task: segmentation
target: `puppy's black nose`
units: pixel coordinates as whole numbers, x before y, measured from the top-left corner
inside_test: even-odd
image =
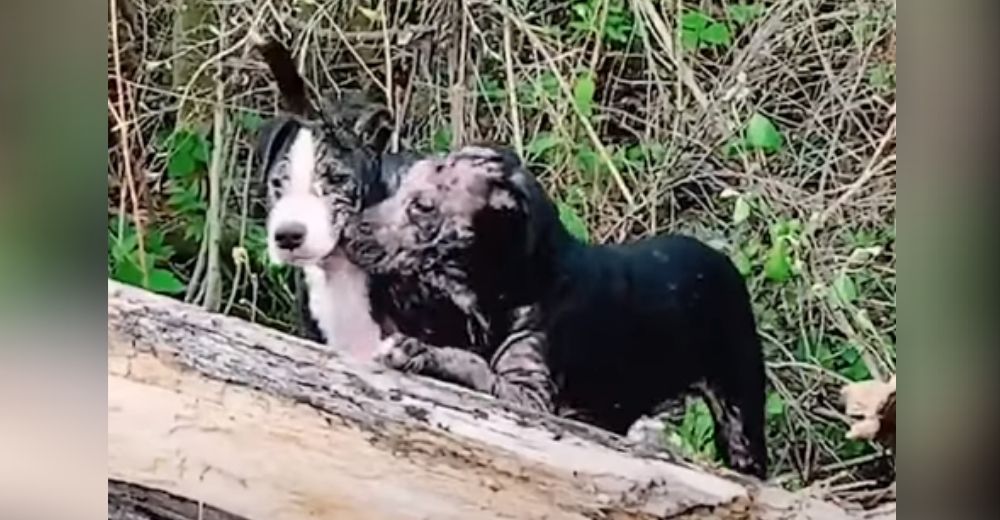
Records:
[[[280,248],[286,250],[294,250],[303,244],[306,233],[306,228],[302,223],[292,222],[294,223],[285,224],[276,229],[275,234],[275,241]]]

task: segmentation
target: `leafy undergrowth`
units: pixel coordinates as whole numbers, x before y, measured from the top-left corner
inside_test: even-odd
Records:
[[[186,0],[180,13],[175,3],[134,0],[115,11],[119,37],[109,50],[110,83],[108,276],[286,330],[295,330],[294,274],[267,264],[262,209],[250,148],[261,120],[274,112],[276,100],[270,78],[243,41],[251,24],[292,44],[311,83],[323,92],[362,87],[378,97],[391,90],[403,145],[431,152],[476,139],[493,139],[517,146],[558,203],[563,222],[575,235],[590,241],[623,241],[665,231],[691,232],[728,253],[750,286],[768,359],[767,420],[773,479],[791,488],[822,483],[824,491],[857,497],[869,485],[893,476],[876,445],[844,438],[849,424],[838,398],[842,384],[895,373],[895,3],[881,0],[780,2],[669,2],[657,0],[581,0],[352,3],[214,3]],[[707,460],[714,460],[711,421],[704,403],[692,401],[669,419],[663,441]],[[218,229],[218,254],[211,254],[207,230]],[[126,124],[127,141],[119,138],[118,124]]]

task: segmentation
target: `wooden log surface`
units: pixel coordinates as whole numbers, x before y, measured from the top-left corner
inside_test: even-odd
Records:
[[[218,509],[210,505],[160,490],[150,488],[140,485],[114,480],[108,480],[108,520],[246,520],[246,519]]]
[[[216,314],[108,280],[108,437],[109,519],[113,503],[125,518],[145,519],[168,518],[239,518],[267,520],[314,518],[361,519],[409,519],[760,518],[851,519],[865,516],[830,503],[791,493],[722,470],[702,468],[662,454],[636,454],[622,438],[582,424],[524,410],[462,388],[325,353],[320,346],[253,323]],[[201,516],[185,516],[184,505],[164,506],[165,497],[202,504]],[[157,509],[135,512],[143,494],[160,497]]]

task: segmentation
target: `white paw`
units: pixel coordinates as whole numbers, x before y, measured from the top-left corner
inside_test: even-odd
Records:
[[[389,354],[399,341],[399,336],[395,335],[390,335],[380,340],[376,349],[375,354],[377,358],[381,358]]]

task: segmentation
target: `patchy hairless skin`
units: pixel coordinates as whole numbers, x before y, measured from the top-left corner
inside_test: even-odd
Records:
[[[516,199],[515,190],[503,188],[517,178],[510,175],[511,161],[490,148],[468,147],[444,157],[432,157],[414,163],[392,197],[364,211],[345,247],[352,259],[373,276],[373,284],[386,289],[392,300],[383,303],[402,331],[390,336],[383,345],[384,361],[392,367],[457,383],[533,409],[551,411],[553,386],[543,356],[544,334],[540,331],[536,307],[518,304],[514,287],[483,290],[483,277],[502,276],[494,261],[481,261],[488,248],[501,246],[479,237],[489,222],[476,220],[488,215],[496,219],[521,218],[525,212]]]
[[[666,234],[622,245],[585,244],[573,238],[561,224],[555,206],[513,153],[485,146],[463,148],[448,155],[417,162],[390,197],[364,211],[357,226],[349,226],[344,248],[349,258],[372,275],[373,309],[392,318],[397,332],[387,343],[386,362],[393,367],[455,382],[519,403],[571,417],[620,434],[662,402],[698,391],[706,398],[716,425],[715,444],[725,463],[742,472],[764,477],[767,463],[763,423],[765,380],[762,352],[744,280],[726,256],[691,237]]]

